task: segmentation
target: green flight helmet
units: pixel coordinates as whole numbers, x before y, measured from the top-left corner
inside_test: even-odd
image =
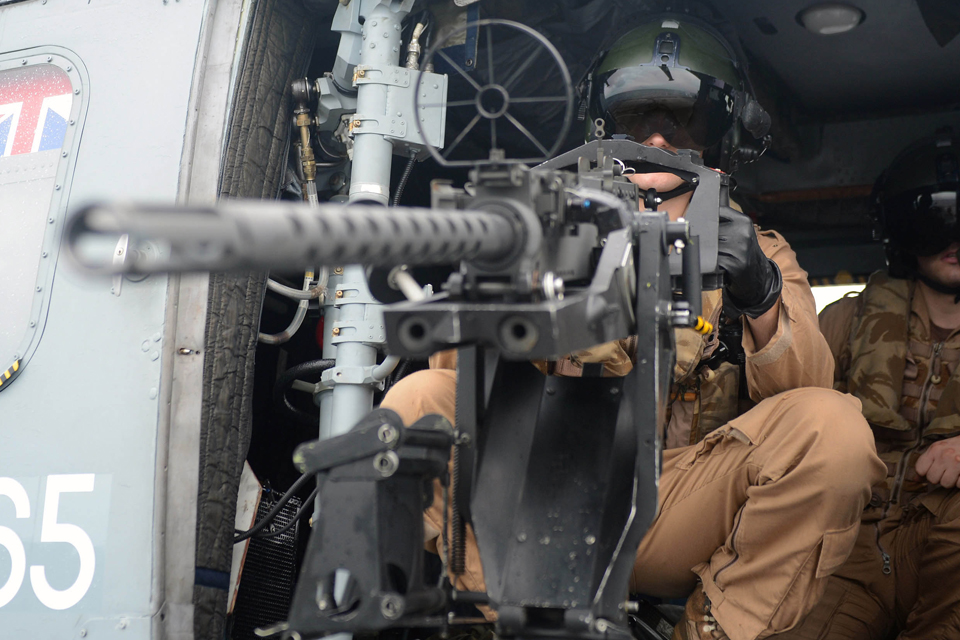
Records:
[[[598,58],[587,81],[587,138],[627,135],[641,143],[658,132],[673,146],[703,151],[715,147],[729,134],[738,135],[736,124],[739,120],[746,130],[760,141],[770,128],[770,118],[752,97],[748,81],[732,47],[715,28],[689,17],[661,14],[625,34]]]
[[[947,126],[932,135],[919,140],[900,152],[878,180],[873,190],[872,212],[876,225],[876,234],[884,243],[889,272],[892,277],[911,277],[916,267],[916,257],[936,255],[955,242],[960,242],[960,222],[958,218],[958,201],[960,197],[960,138]]]

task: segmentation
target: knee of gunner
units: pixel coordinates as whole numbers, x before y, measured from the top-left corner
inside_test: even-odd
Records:
[[[452,424],[454,420],[456,388],[456,377],[454,372],[449,370],[422,370],[404,377],[390,388],[379,407],[395,411],[408,426],[426,414],[438,414],[447,418]]]
[[[811,453],[815,452],[824,466],[828,468],[832,483],[838,490],[846,484],[856,488],[882,481],[886,474],[886,468],[877,455],[874,436],[860,409],[860,404],[852,396],[827,389],[810,388],[794,397],[796,405],[792,411],[803,412],[803,418],[798,421],[796,437],[806,441]]]

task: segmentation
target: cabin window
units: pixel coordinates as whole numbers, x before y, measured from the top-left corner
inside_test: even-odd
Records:
[[[58,53],[38,51],[22,52],[0,56],[0,307],[3,311],[0,323],[0,391],[4,390],[28,362],[40,339],[48,308],[71,174],[79,140],[80,116],[86,98],[77,65]]]

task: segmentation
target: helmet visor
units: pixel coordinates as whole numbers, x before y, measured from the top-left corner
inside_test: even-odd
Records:
[[[595,83],[593,99],[612,132],[631,135],[637,142],[643,142],[658,132],[674,147],[702,150],[717,144],[736,121],[734,88],[719,79],[678,67],[664,66],[624,67],[598,77]]]
[[[932,256],[944,250],[952,243],[960,241],[960,228],[957,217],[957,191],[930,192],[925,190],[907,192],[890,198],[885,207],[890,213],[888,217],[890,240],[915,256]]]

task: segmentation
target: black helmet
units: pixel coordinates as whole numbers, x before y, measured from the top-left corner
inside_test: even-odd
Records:
[[[770,126],[770,118],[753,98],[735,51],[719,32],[707,24],[687,16],[660,14],[622,36],[606,51],[599,56],[583,88],[590,118],[587,127],[587,138],[626,135],[641,143],[653,133],[661,133],[673,146],[701,150],[718,149],[725,136],[740,134],[735,125],[739,120],[750,133],[759,140],[765,136]]]
[[[950,128],[943,128],[934,135],[920,140],[904,149],[878,179],[873,192],[873,214],[875,219],[877,236],[884,242],[890,276],[903,278],[912,276],[916,267],[916,257],[934,255],[946,249],[951,243],[960,241],[960,228],[957,217],[958,190],[960,190],[960,140]]]

